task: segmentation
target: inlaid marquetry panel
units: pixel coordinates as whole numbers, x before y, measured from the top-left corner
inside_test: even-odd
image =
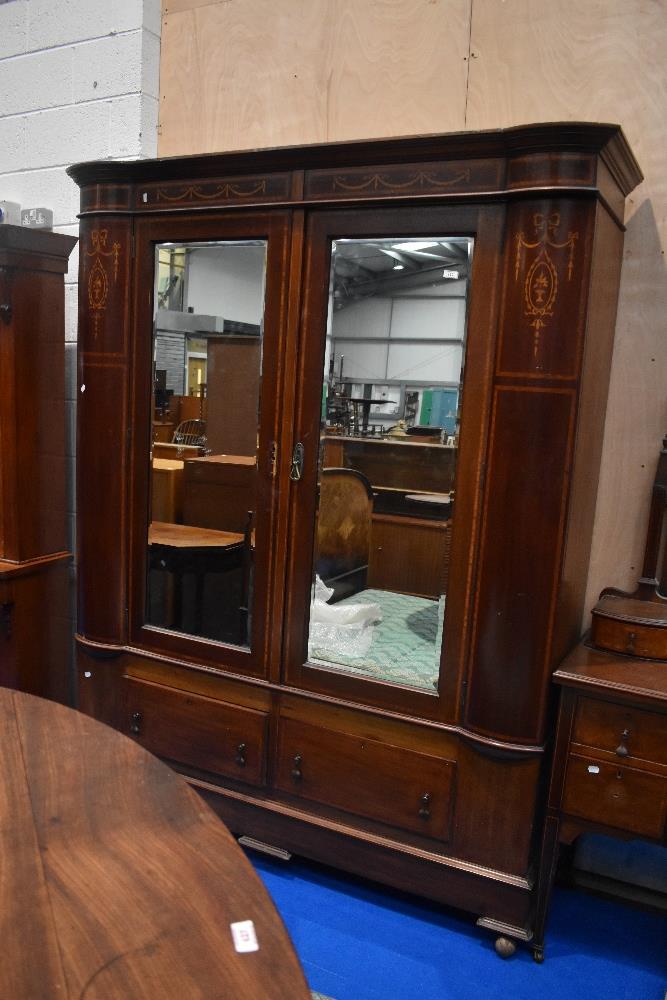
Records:
[[[171,182],[151,183],[137,188],[135,195],[136,208],[149,210],[187,207],[207,207],[226,206],[238,204],[260,204],[271,203],[287,199],[290,192],[291,175],[287,172],[251,176],[231,177],[202,182]]]
[[[372,169],[311,170],[306,172],[305,193],[308,198],[367,198],[409,195],[436,195],[463,192],[496,190],[501,186],[502,164],[494,160],[467,161],[449,161],[446,165],[435,163],[380,166]]]
[[[497,368],[500,375],[519,375],[531,378],[576,379],[579,370],[584,330],[584,311],[581,307],[582,290],[587,286],[590,256],[587,215],[578,202],[539,201],[516,203],[509,210],[507,236],[512,251],[507,256],[502,324]]]
[[[125,334],[126,328],[126,291],[129,286],[129,274],[131,251],[131,226],[129,220],[104,217],[97,219],[91,218],[82,221],[80,235],[80,285],[84,292],[79,298],[79,330],[80,348],[87,353],[123,356],[126,350]]]

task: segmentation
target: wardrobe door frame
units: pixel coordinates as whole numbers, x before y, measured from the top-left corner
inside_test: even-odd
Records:
[[[271,637],[276,627],[274,618],[284,571],[280,558],[283,547],[274,545],[279,518],[278,462],[274,442],[279,442],[283,418],[283,391],[291,224],[291,212],[284,210],[261,209],[254,211],[179,213],[138,218],[135,222],[135,271],[132,342],[131,469],[129,620],[130,645],[148,653],[221,670],[244,677],[269,678],[271,667]],[[251,636],[248,648],[146,624],[147,535],[150,490],[149,464],[152,393],[153,314],[156,246],[162,243],[267,240],[266,260],[259,424]]]
[[[303,295],[300,320],[294,443],[303,442],[305,454],[301,481],[289,482],[287,469],[283,471],[284,488],[290,490],[283,679],[289,687],[408,716],[457,724],[465,696],[465,672],[480,514],[480,509],[503,266],[505,207],[501,204],[420,204],[409,206],[402,204],[333,209],[311,209],[306,216]],[[455,485],[457,506],[451,542],[450,569],[439,685],[432,693],[307,663],[307,644],[312,573],[312,556],[317,504],[317,478],[320,437],[321,390],[324,364],[331,244],[336,239],[446,236],[471,236],[474,240],[468,308],[460,436]]]

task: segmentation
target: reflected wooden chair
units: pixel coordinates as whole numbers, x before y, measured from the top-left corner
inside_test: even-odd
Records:
[[[314,565],[317,573],[325,584],[334,588],[333,602],[357,593],[366,587],[371,536],[371,521],[373,498],[371,484],[363,474],[352,469],[342,468],[324,468],[321,475]]]
[[[173,432],[172,441],[173,444],[195,446],[203,448],[207,448],[206,425],[206,421],[199,419],[188,419],[180,422]]]

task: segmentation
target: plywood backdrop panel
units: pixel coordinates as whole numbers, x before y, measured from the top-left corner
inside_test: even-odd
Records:
[[[647,178],[628,204],[628,226],[587,600],[590,607],[603,585],[632,587],[640,570],[650,491],[661,437],[667,430],[667,403],[664,390],[667,356],[664,317],[667,313],[664,248],[667,237],[667,115],[667,72],[663,55],[667,48],[667,2],[661,0],[427,0],[163,0],[160,156],[317,141],[499,127],[534,121],[581,119],[621,123]]]
[[[629,199],[621,287],[586,605],[593,606],[603,585],[633,588],[641,568],[650,493],[662,436],[667,430],[667,341],[664,318],[667,313],[667,290],[664,249],[667,238],[667,173],[665,157],[667,146],[667,74],[663,55],[667,47],[667,4],[662,0],[604,0],[582,3],[575,0],[474,0],[471,31],[471,53],[466,126],[471,129],[508,126],[539,120],[591,120],[620,122],[647,178]]]
[[[469,0],[283,0],[231,0],[203,5],[195,0],[167,0],[162,23],[160,156],[432,131],[451,131],[463,128],[469,39]]]

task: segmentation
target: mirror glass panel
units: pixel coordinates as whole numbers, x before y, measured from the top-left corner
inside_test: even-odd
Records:
[[[234,241],[209,243],[163,243],[156,247],[154,305],[152,427],[147,555],[146,620],[151,626],[249,648],[251,631],[255,513],[257,506],[257,459],[266,258],[266,241]]]
[[[321,420],[318,510],[315,535],[309,633],[310,666],[435,692],[438,684],[448,578],[450,537],[455,508],[455,481],[466,330],[467,301],[473,242],[468,236],[447,236],[422,238],[336,239],[332,246]]]

